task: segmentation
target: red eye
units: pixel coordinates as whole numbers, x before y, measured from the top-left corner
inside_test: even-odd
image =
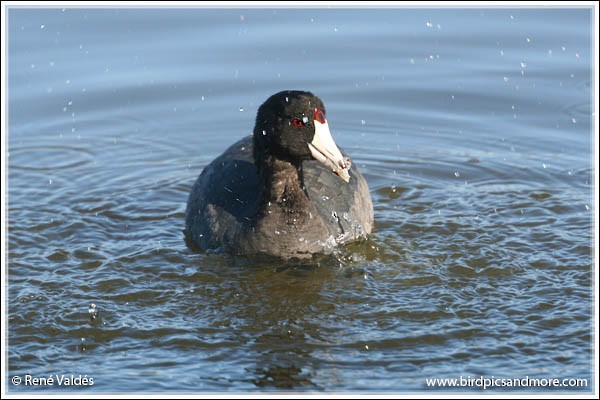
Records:
[[[301,128],[304,124],[302,120],[297,119],[293,119],[292,121],[293,125],[299,128]]]

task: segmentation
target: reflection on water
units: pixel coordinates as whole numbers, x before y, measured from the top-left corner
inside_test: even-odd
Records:
[[[590,9],[41,9],[10,9],[8,19],[9,115],[8,146],[8,375],[87,374],[94,377],[93,392],[146,391],[429,391],[424,378],[469,376],[591,378],[592,191]],[[182,233],[187,195],[200,170],[232,143],[252,131],[256,108],[270,95],[282,89],[312,90],[325,101],[332,134],[368,180],[375,206],[375,232],[367,241],[346,246],[337,254],[299,263],[193,252],[185,246]],[[65,389],[59,387],[33,388],[8,384],[10,391]],[[591,390],[587,388],[556,388],[560,393]]]

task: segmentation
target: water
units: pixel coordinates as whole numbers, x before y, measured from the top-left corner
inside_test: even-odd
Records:
[[[93,385],[69,390],[92,392],[153,391],[302,391],[431,392],[425,378],[481,377],[587,378],[588,387],[520,389],[556,393],[592,390],[592,201],[591,10],[565,9],[16,9],[8,12],[8,292],[8,377],[69,375],[93,377]],[[182,232],[188,191],[202,168],[240,137],[251,132],[257,107],[270,95],[282,89],[311,90],[325,100],[332,133],[367,178],[374,202],[376,227],[370,240],[304,266],[194,253],[185,246]],[[7,383],[10,392],[68,389],[56,384],[36,387]]]

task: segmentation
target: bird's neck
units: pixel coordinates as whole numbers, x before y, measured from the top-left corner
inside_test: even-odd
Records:
[[[309,200],[303,188],[301,165],[295,165],[289,161],[276,158],[271,155],[267,155],[259,168],[259,176],[264,191],[262,209],[266,209],[272,205],[276,204],[286,209],[299,209],[306,208]]]

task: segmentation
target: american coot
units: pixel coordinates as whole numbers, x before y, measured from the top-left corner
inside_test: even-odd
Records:
[[[241,255],[266,254],[283,258],[305,258],[317,253],[330,253],[338,245],[366,237],[373,228],[373,206],[366,181],[344,152],[339,150],[330,133],[322,100],[308,91],[282,91],[270,97],[258,110],[253,134],[236,142],[204,169],[192,188],[187,205],[185,234],[188,240],[203,250],[220,251]]]

